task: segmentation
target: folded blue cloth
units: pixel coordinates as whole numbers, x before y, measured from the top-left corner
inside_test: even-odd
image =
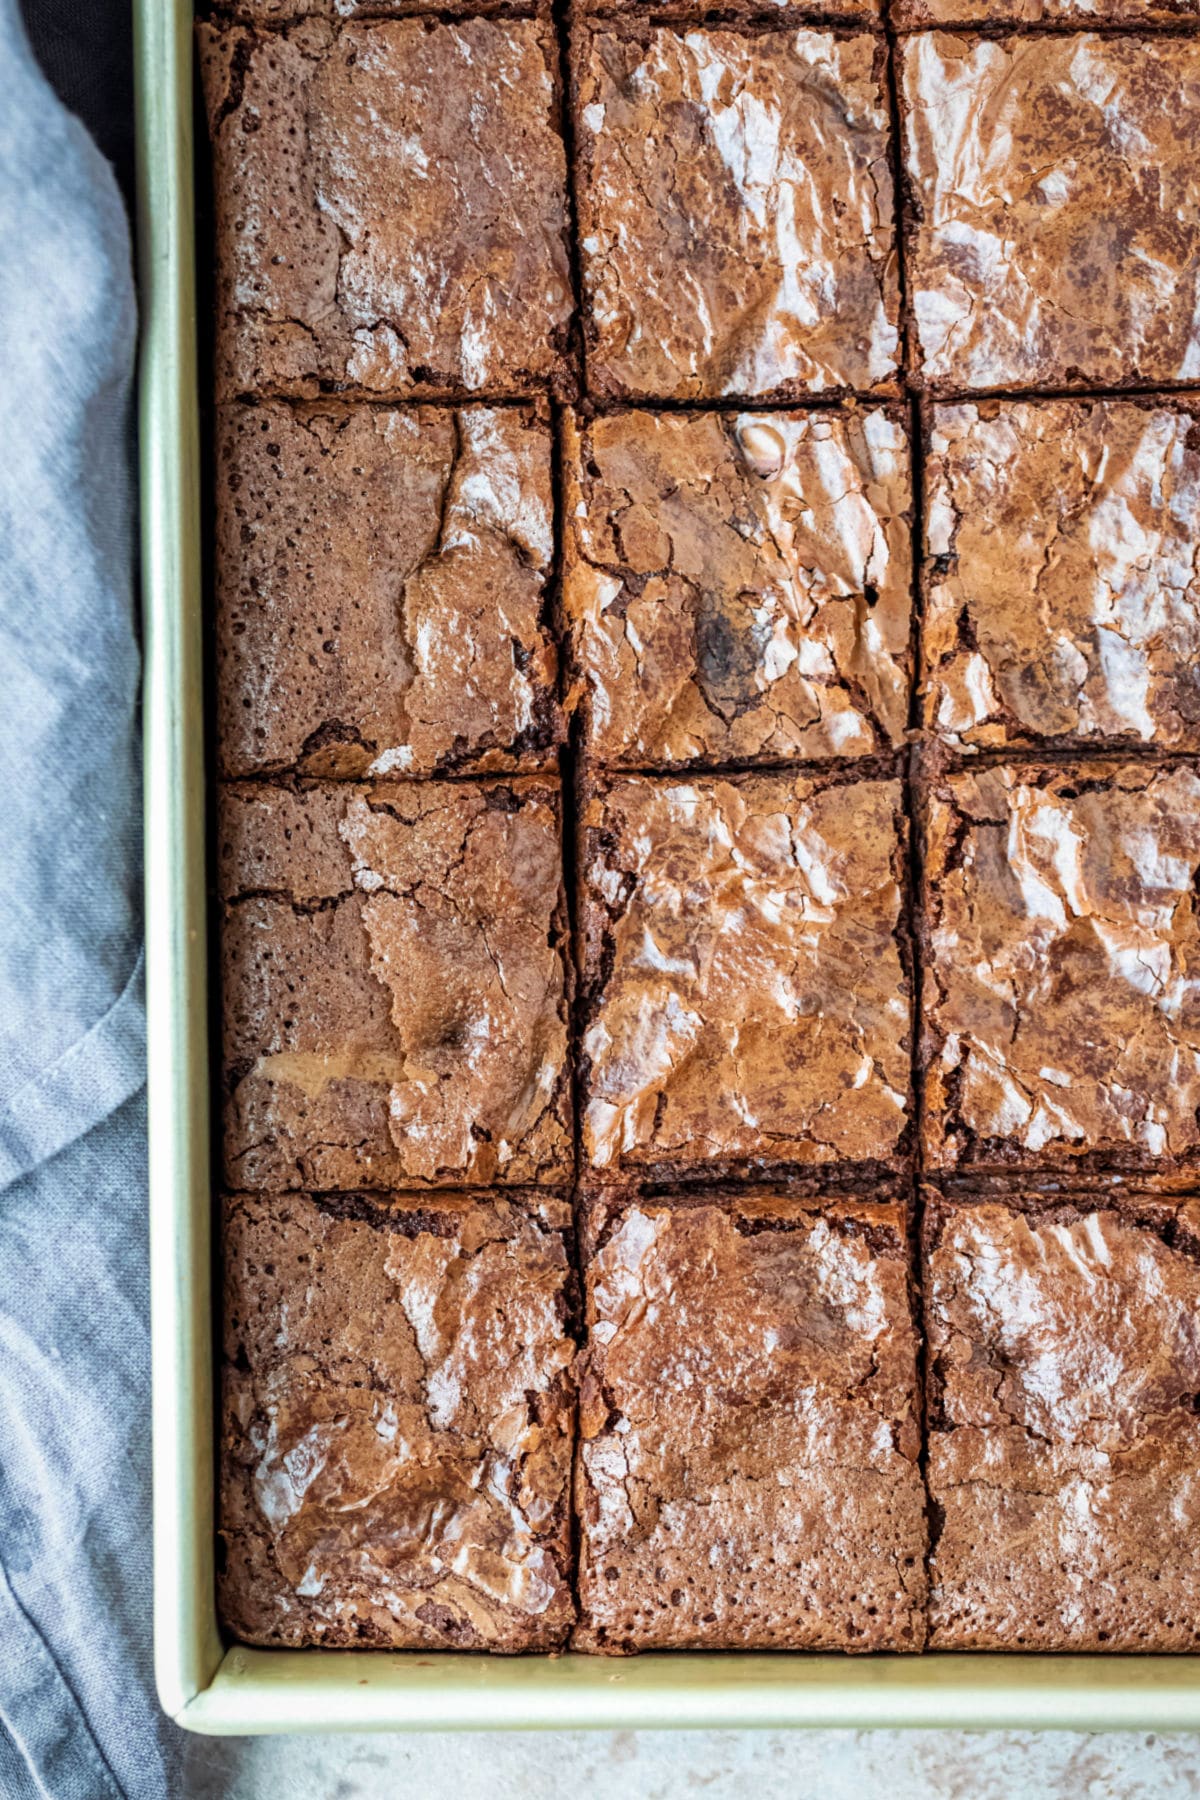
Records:
[[[0,1498],[0,1792],[6,1800],[148,1800],[177,1792],[181,1734],[159,1714],[150,1676],[150,1462],[140,844],[130,396],[136,321],[128,224],[110,167],[48,88],[27,48],[15,0],[0,0],[0,677]]]

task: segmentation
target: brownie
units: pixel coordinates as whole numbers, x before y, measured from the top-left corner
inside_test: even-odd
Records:
[[[571,1624],[569,1488],[573,1430],[572,1342],[568,1334],[572,1277],[562,1234],[571,1217],[565,1202],[528,1196],[465,1195],[314,1198],[294,1194],[230,1196],[224,1203],[224,1289],[219,1598],[224,1623],[236,1637],[257,1644],[513,1651],[554,1648]]]
[[[1200,39],[1165,35],[1138,37],[1070,33],[982,38],[934,32],[906,39],[900,49],[907,171],[913,202],[907,279],[922,378],[935,389],[1151,384],[1200,379],[1200,329],[1195,274],[1200,245]]]
[[[930,1169],[1110,1167],[1170,1174],[1200,1162],[1200,918],[1200,776],[1194,767],[1096,761],[1024,765],[928,775],[921,795],[925,826],[924,1151]]]
[[[896,780],[775,774],[672,781],[633,776],[595,785],[582,811],[580,838],[584,1009],[580,1079],[583,1159],[600,1181],[785,1170],[792,1165],[844,1164],[867,1176],[904,1162],[910,1114],[910,994],[902,916],[906,835],[901,784]]]
[[[997,402],[934,408],[925,471],[927,561],[923,637],[926,726],[954,748],[989,748],[1077,739],[1125,739],[1171,749],[1200,747],[1200,411],[1161,401],[1059,400],[1030,403]]]
[[[589,389],[598,395],[637,398],[798,397],[821,390],[894,388],[898,353],[898,289],[884,73],[887,53],[879,34],[840,36],[821,30],[679,29],[615,24],[580,31],[576,43],[576,162]]]
[[[899,745],[907,723],[911,594],[909,458],[905,427],[883,409],[857,412],[681,413],[624,412],[566,424],[565,605],[573,667],[582,697],[585,747],[601,764],[631,766],[870,755]]]
[[[610,17],[634,20],[653,14],[655,20],[667,20],[700,25],[713,18],[747,24],[783,24],[802,20],[881,27],[883,20],[883,0],[648,0],[573,0],[572,9],[577,17]]]
[[[587,1271],[588,1346],[580,1371],[580,1445],[574,1478],[580,1531],[578,1648],[609,1654],[656,1648],[917,1650],[924,1639],[925,1494],[918,1464],[920,1437],[916,1347],[903,1208],[895,1203],[838,1198],[808,1204],[773,1193],[676,1206],[668,1200],[638,1201],[619,1216]]]
[[[217,259],[217,380],[221,392],[313,395],[334,387],[376,394],[528,394],[567,379],[572,293],[565,230],[565,156],[559,129],[555,42],[547,22],[472,17],[452,24],[415,19],[350,22],[339,27],[315,18],[284,30],[200,26],[199,48],[213,144]]]
[[[562,732],[546,592],[554,552],[550,425],[535,412],[514,408],[409,408],[267,402],[220,407],[217,432],[217,754],[223,773],[236,776],[292,770],[332,777],[553,766]]]
[[[925,1219],[924,1269],[929,1371],[928,1479],[935,1521],[930,1573],[930,1645],[937,1648],[1173,1652],[1200,1646],[1200,1571],[1194,1550],[1200,1518],[1200,1426],[1195,1401],[1200,1379],[1200,1201],[1153,1201],[1120,1194],[1100,1200],[1066,1197],[977,1201],[932,1197]]]
[[[526,776],[504,782],[268,786],[250,783],[224,788],[220,803],[218,871],[222,902],[226,1179],[241,1188],[319,1188],[560,1182],[572,1176],[565,943],[558,786]]]
[[[1119,26],[1128,28],[1183,23],[1200,18],[1200,0],[888,0],[891,18],[899,30],[942,25],[1038,25]]]

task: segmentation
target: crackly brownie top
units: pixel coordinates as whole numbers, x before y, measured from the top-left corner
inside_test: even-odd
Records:
[[[1033,24],[1120,25],[1130,27],[1179,23],[1195,19],[1200,11],[1198,0],[893,0],[891,12],[898,29],[938,25],[984,24],[1022,26]]]
[[[906,721],[910,602],[909,464],[906,434],[898,419],[876,408],[859,413],[677,414],[625,412],[567,426],[566,570],[564,599],[575,671],[584,693],[587,747],[601,763],[635,765],[870,754],[901,742]]]
[[[415,391],[529,393],[563,378],[572,299],[565,231],[565,157],[558,128],[553,38],[544,22],[472,18],[450,24],[415,19],[350,22],[339,28],[314,19],[280,32],[201,26],[199,43],[214,148],[218,257],[218,384],[224,390],[314,393],[332,384],[385,395]]]
[[[1196,876],[1200,863],[1200,778],[1193,769],[1092,762],[1071,766],[1023,765],[934,778],[927,802],[926,879],[930,954],[925,982],[927,1155],[934,1166],[1036,1159],[1048,1164],[1088,1155],[1137,1167],[1194,1158],[1200,1150],[1200,1019],[1194,974],[1200,954]]]
[[[939,1523],[931,1560],[930,1631],[934,1647],[1154,1651],[1193,1648],[1200,1634],[1194,1539],[1200,1508],[1200,1426],[1193,1403],[1200,1383],[1200,1213],[1195,1200],[1149,1201],[1124,1192],[1108,1199],[955,1203],[935,1197],[926,1216],[925,1305],[931,1379],[929,1481]]]
[[[958,388],[1170,381],[1200,377],[1200,318],[1196,311],[1195,268],[1200,249],[1200,41],[1072,34],[984,39],[933,33],[906,39],[902,48],[902,94],[906,116],[905,154],[916,212],[909,259],[911,300],[923,374],[935,384]]]
[[[560,736],[554,644],[544,615],[546,583],[554,554],[549,422],[521,409],[296,406],[266,402],[219,409],[217,441],[218,744],[223,770],[234,775],[289,769],[334,776],[542,766],[553,761]]]
[[[299,1193],[277,1196],[235,1195],[225,1203],[224,1391],[221,1526],[226,1552],[220,1599],[227,1625],[252,1641],[466,1648],[549,1648],[561,1640],[570,1621],[568,1494],[574,1347],[566,1331],[570,1274],[562,1233],[570,1214],[564,1203],[488,1196],[388,1196],[376,1205],[345,1195],[319,1204]]]
[[[587,1022],[583,1037],[584,1153],[592,1168],[614,1176],[625,1166],[678,1170],[740,1164],[891,1163],[901,1154],[909,1110],[909,985],[899,940],[904,841],[900,783],[771,775],[683,782],[626,777],[599,789],[582,815],[583,923]]]
[[[769,1193],[688,1205],[642,1200],[620,1215],[587,1270],[589,1344],[582,1373],[577,1498],[581,1521],[581,1643],[584,1648],[726,1645],[769,1647],[919,1648],[923,1633],[924,1495],[917,1467],[916,1340],[910,1309],[903,1209],[893,1203],[824,1199],[806,1203]]]
[[[224,902],[225,1058],[231,1086],[225,1135],[229,1178],[247,1186],[393,1186],[411,1182],[555,1181],[571,1175],[559,790],[548,781],[518,777],[510,782],[227,788],[222,795],[218,870]]]
[[[1037,739],[1127,737],[1173,749],[1200,743],[1200,413],[1147,403],[1097,400],[943,406],[934,410],[925,475],[928,566],[923,638],[927,725],[951,745],[990,747]]]
[[[810,29],[761,33],[721,29],[613,28],[581,33],[577,97],[578,199],[587,317],[589,382],[595,390],[634,397],[712,398],[875,388],[895,377],[898,348],[898,295],[881,44],[874,34],[845,38]]]

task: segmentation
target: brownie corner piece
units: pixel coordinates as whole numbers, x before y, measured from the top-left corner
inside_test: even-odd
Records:
[[[572,1279],[561,1228],[568,1210],[499,1195],[344,1195],[319,1199],[291,1193],[231,1195],[224,1202],[225,1295],[219,1525],[222,1554],[218,1587],[222,1621],[237,1638],[262,1645],[515,1651],[555,1649],[573,1622],[569,1506],[574,1404],[574,1345],[565,1328]]]
[[[865,1175],[907,1165],[910,1134],[910,984],[903,904],[906,826],[898,780],[849,778],[842,774],[607,778],[593,783],[581,819],[583,998],[581,1118],[583,1161],[599,1181],[780,1173],[789,1168],[846,1163]]]
[[[1200,779],[1192,765],[1097,761],[1030,762],[953,772],[934,767],[922,780],[926,976],[923,989],[924,1157],[930,1171],[1124,1169],[1151,1178],[1200,1168],[1200,1022],[1191,993],[1191,973],[1200,954],[1196,883],[1200,862]]]
[[[1194,1405],[1200,1374],[1196,1321],[1200,1302],[1200,1211],[1196,1200],[1143,1196],[1112,1188],[1102,1193],[938,1198],[925,1229],[923,1283],[929,1378],[928,1479],[936,1526],[930,1557],[930,1647],[935,1649],[1153,1653],[1195,1649],[1200,1640],[1200,1588],[1194,1555],[1200,1428]]]
[[[687,412],[628,410],[566,420],[563,600],[571,674],[581,701],[584,751],[599,766],[672,768],[869,756],[893,751],[905,738],[911,670],[911,472],[906,425],[894,410],[872,407],[853,411]]]
[[[566,231],[566,164],[560,127],[557,54],[548,20],[474,16],[455,19],[355,18],[339,25],[313,18],[278,30],[222,24],[200,27],[199,48],[213,146],[217,271],[217,378],[222,394],[356,392],[374,395],[517,396],[573,389],[572,290]]]
[[[615,1215],[587,1271],[588,1348],[582,1361],[575,1505],[580,1519],[579,1622],[574,1647],[606,1654],[681,1648],[920,1650],[924,1637],[925,1536],[916,1353],[903,1208],[891,1202],[833,1198],[807,1201],[765,1190],[758,1194],[636,1200]]]
[[[1013,32],[1002,36],[931,31],[901,38],[898,90],[904,125],[904,157],[909,185],[908,290],[921,378],[932,391],[1146,386],[1195,380],[1200,373],[1200,321],[1195,308],[1194,269],[1200,246],[1194,143],[1200,124],[1200,38],[1172,33]]]
[[[1169,751],[1200,748],[1200,397],[1159,396],[947,403],[931,409],[924,482],[927,559],[923,574],[922,681],[925,727],[948,748],[966,751],[1098,743],[1118,748],[1127,743]]]
[[[563,733],[548,593],[554,557],[551,424],[540,408],[266,402],[217,408],[216,563],[217,751],[225,775],[397,776],[553,768]]]
[[[575,141],[587,376],[590,392],[611,399],[793,398],[841,390],[897,392],[899,303],[882,41],[877,32],[841,34],[804,27],[778,31],[596,20],[579,28],[576,43]],[[758,121],[773,120],[768,142]]]
[[[561,806],[558,785],[546,777],[518,777],[472,783],[226,785],[221,802],[218,873],[222,893],[226,1180],[235,1187],[318,1189],[563,1183],[573,1172],[567,1017],[570,989],[561,865]]]

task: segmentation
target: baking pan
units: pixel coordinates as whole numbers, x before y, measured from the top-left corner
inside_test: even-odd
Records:
[[[165,1710],[185,1727],[210,1734],[414,1728],[908,1726],[1200,1729],[1200,1657],[929,1655],[915,1657],[681,1653],[628,1658],[258,1650],[223,1644],[215,1610],[213,1336],[206,964],[201,548],[193,183],[192,7],[189,0],[135,0],[141,295],[140,436],[145,667],[145,795],[154,1465],[155,1653],[158,1691]]]

